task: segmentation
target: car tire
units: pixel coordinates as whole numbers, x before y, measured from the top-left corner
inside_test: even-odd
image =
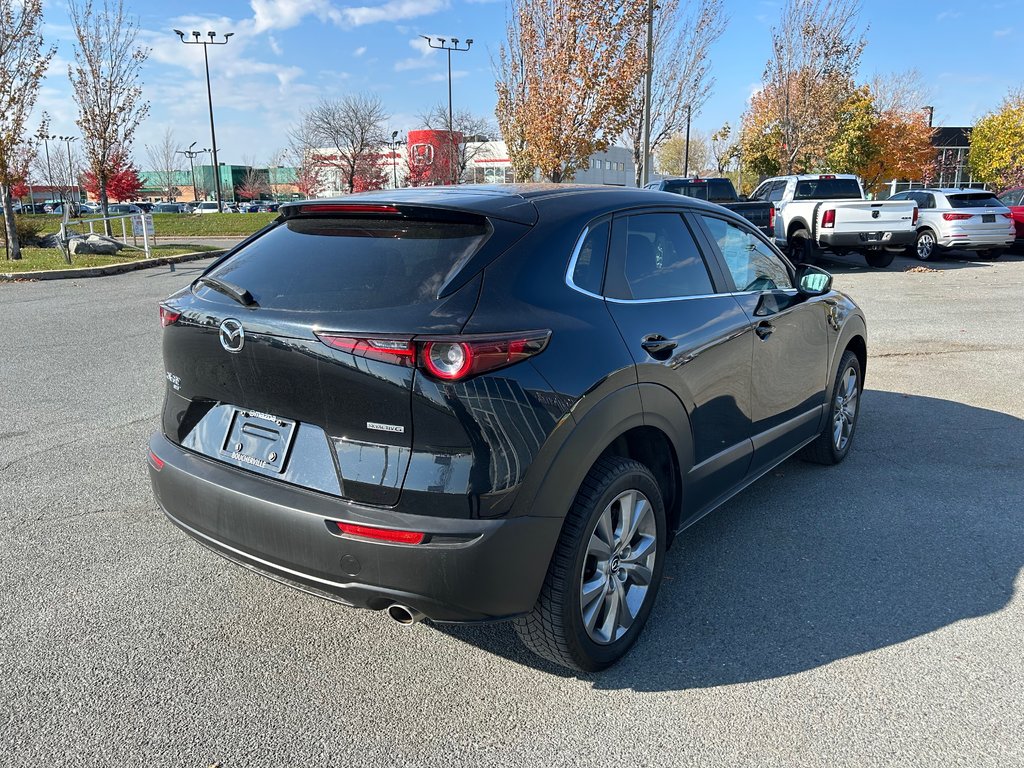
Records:
[[[879,252],[865,252],[863,255],[868,266],[879,269],[889,267],[895,258],[895,253],[890,251],[881,251]]]
[[[934,232],[928,229],[923,229],[918,232],[915,245],[908,248],[907,255],[911,256],[921,261],[927,261],[937,256],[940,251],[940,247],[937,243],[937,239]]]
[[[863,388],[863,380],[860,361],[852,351],[846,350],[841,358],[829,401],[828,418],[819,436],[803,450],[801,457],[810,462],[827,465],[837,464],[844,460],[852,444],[860,411],[859,404]]]
[[[639,462],[621,457],[604,457],[589,470],[567,516],[536,605],[530,613],[515,620],[515,629],[521,641],[535,654],[562,666],[585,672],[599,671],[613,664],[630,649],[648,619],[662,576],[667,538],[665,509],[660,490],[650,470]],[[634,516],[631,537],[623,529],[623,514],[628,508]]]
[[[998,249],[992,249],[981,251],[979,253],[979,257],[985,260],[995,261],[1001,257],[1005,251],[997,248]]]
[[[812,265],[816,264],[820,256],[821,251],[815,244],[809,232],[805,229],[801,228],[793,232],[789,240],[791,258],[798,264],[807,264]]]

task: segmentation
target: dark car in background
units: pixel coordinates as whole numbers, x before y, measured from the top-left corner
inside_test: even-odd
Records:
[[[191,207],[184,203],[168,202],[154,204],[150,212],[155,213],[166,213],[185,214],[193,212]]]
[[[598,670],[614,662],[634,643],[652,608],[673,537],[791,455],[830,465],[844,460],[854,439],[867,354],[865,318],[852,300],[831,288],[831,276],[811,265],[796,269],[746,220],[722,208],[681,195],[602,187],[501,186],[404,189],[282,206],[280,219],[224,256],[160,306],[166,391],[160,431],[151,438],[148,465],[156,499],[174,524],[224,557],[315,595],[386,613],[401,623],[514,621],[519,636],[535,653],[573,669]]]
[[[774,238],[775,214],[775,207],[772,202],[758,201],[748,201],[746,197],[740,197],[736,192],[731,180],[727,178],[695,178],[667,178],[648,184],[645,188],[679,194],[714,203],[733,211],[747,219],[769,239]]]

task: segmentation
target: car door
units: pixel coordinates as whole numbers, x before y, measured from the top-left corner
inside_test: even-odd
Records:
[[[749,320],[735,300],[722,290],[725,278],[715,260],[710,268],[680,208],[622,214],[614,217],[604,292],[610,312],[634,360],[640,385],[659,385],[675,393],[687,411],[690,423],[677,425],[680,431],[691,433],[694,458],[692,467],[684,467],[684,524],[710,503],[738,485],[746,475],[752,449],[750,438],[750,387],[753,335]]]
[[[720,259],[729,282],[733,298],[746,314],[753,336],[751,407],[753,456],[749,474],[756,475],[819,433],[828,385],[828,322],[834,308],[828,297],[803,297],[796,291],[794,270],[783,257],[746,224],[712,213],[695,214],[710,247]]]

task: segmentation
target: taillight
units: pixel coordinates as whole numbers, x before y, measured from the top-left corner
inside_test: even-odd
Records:
[[[768,230],[773,233],[774,232],[776,217],[776,211],[774,205],[771,205],[769,212]]]
[[[1003,213],[1001,214],[1004,218],[1008,219],[1012,219],[1014,214],[1010,213]]]
[[[155,469],[160,472],[164,466],[165,462],[156,455],[154,451],[150,450],[149,453],[149,459]]]
[[[834,228],[835,224],[836,209],[827,209],[824,213],[822,219],[822,228]]]
[[[330,347],[361,357],[411,367],[415,367],[416,351],[412,341],[407,339],[365,338],[360,338],[327,334],[317,334],[318,338]]]
[[[163,305],[160,305],[159,312],[161,326],[164,327],[174,324],[180,317],[181,313]]]
[[[912,219],[912,224],[915,225],[917,224],[919,217],[919,210],[916,205],[913,210]]]
[[[819,175],[819,179],[826,180],[833,180],[837,177],[834,175]]]
[[[953,221],[966,220],[972,218],[972,214],[958,213],[943,213],[942,216],[944,220],[949,221]]]
[[[336,527],[344,534],[356,537],[405,544],[421,544],[425,538],[425,533],[419,532],[382,528],[339,522]]]
[[[400,339],[375,337],[358,337],[318,332],[317,337],[330,347],[360,357],[408,367],[418,367],[432,377],[444,381],[456,381],[509,366],[542,352],[546,348],[551,332],[545,330],[495,335],[471,335],[448,337],[420,337]]]

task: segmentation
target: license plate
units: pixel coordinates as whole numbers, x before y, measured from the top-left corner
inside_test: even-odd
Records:
[[[866,233],[866,240],[870,242],[875,242],[879,241],[881,237],[881,233],[875,232]]]
[[[995,214],[983,214],[982,219],[983,223],[995,223]]]
[[[284,468],[295,432],[297,422],[261,412],[236,408],[233,413],[221,452],[228,458],[241,465],[278,473]]]

